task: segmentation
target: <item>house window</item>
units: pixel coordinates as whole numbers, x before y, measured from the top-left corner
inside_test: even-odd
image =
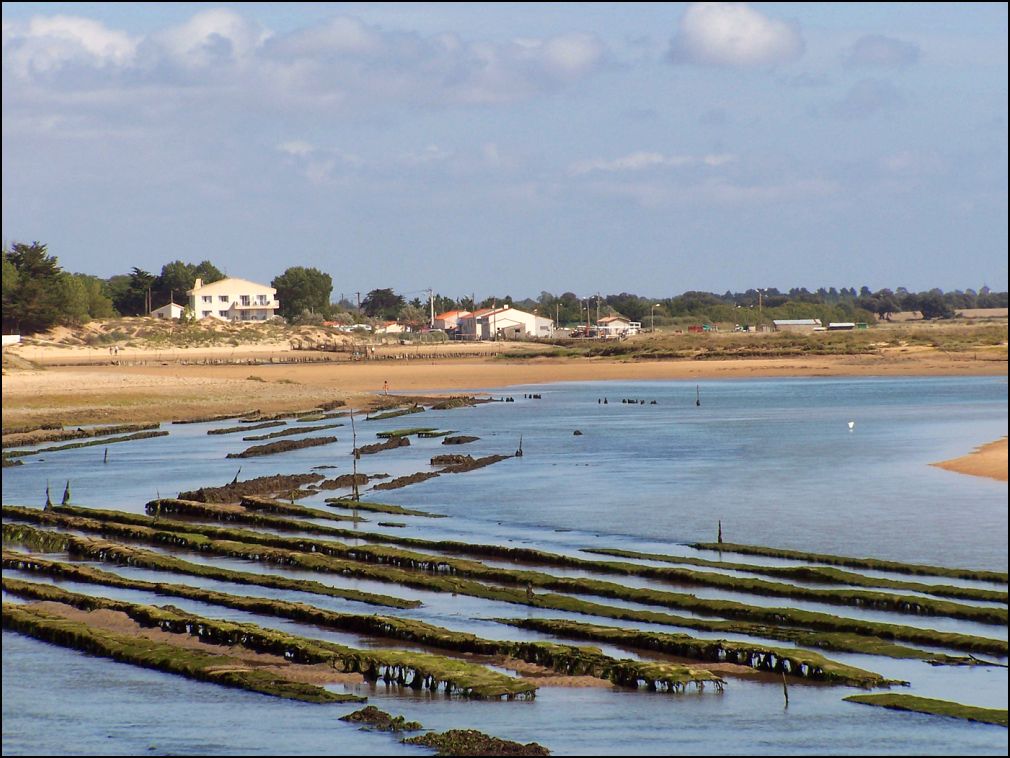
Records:
[[[269,303],[268,296],[264,295],[265,294],[260,294],[258,297],[258,304],[262,305],[266,305]]]
[[[212,315],[212,311],[206,310],[202,312],[202,317],[207,318],[205,317],[209,317]]]
[[[210,295],[206,295],[202,296],[202,302],[207,303],[209,303],[213,301],[213,297]]]
[[[220,317],[225,318],[229,317],[228,316],[228,311],[226,310],[220,310],[219,313]]]
[[[251,299],[249,295],[242,295],[241,298],[241,305],[244,306],[248,306],[250,305],[250,301]]]
[[[229,302],[229,296],[227,295],[219,295],[219,302],[225,303]]]

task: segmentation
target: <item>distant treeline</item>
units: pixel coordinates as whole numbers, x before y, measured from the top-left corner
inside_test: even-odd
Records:
[[[843,321],[872,323],[879,319],[887,320],[895,313],[906,311],[920,312],[925,319],[952,318],[961,310],[979,308],[1007,308],[1008,292],[995,293],[987,289],[944,292],[938,289],[915,293],[902,288],[873,291],[864,286],[858,291],[854,288],[822,288],[812,292],[804,288],[794,288],[786,292],[773,288],[719,294],[691,291],[668,298],[648,298],[633,294],[597,295],[581,298],[570,292],[557,296],[543,291],[539,298],[515,301],[510,297],[490,298],[477,303],[477,307],[488,307],[505,303],[552,318],[562,325],[595,322],[597,317],[618,314],[647,325],[653,321],[660,326],[676,323],[733,323],[747,326],[778,319],[817,318],[826,323]],[[472,301],[465,299],[457,302],[456,307],[471,308]]]
[[[719,294],[692,291],[668,298],[650,298],[628,293],[582,297],[570,292],[559,295],[543,292],[535,299],[514,300],[511,296],[455,299],[435,293],[432,304],[417,297],[409,301],[392,289],[373,289],[359,303],[331,301],[332,277],[314,268],[294,266],[271,280],[281,306],[280,314],[293,322],[318,322],[328,318],[350,324],[368,318],[426,324],[433,304],[436,313],[508,304],[556,320],[561,325],[594,322],[597,317],[619,314],[635,321],[662,326],[677,323],[700,322],[754,325],[774,319],[819,318],[824,322],[841,321],[872,322],[902,311],[919,311],[926,319],[949,318],[965,308],[1007,308],[1008,294],[987,289],[944,292],[938,289],[915,293],[902,288],[871,291],[868,287],[808,290],[796,287],[785,293],[774,288]],[[49,254],[45,243],[13,243],[3,249],[2,296],[3,332],[30,335],[58,325],[75,326],[94,319],[143,315],[170,302],[186,305],[197,278],[208,284],[226,277],[209,259],[196,264],[178,260],[165,264],[157,276],[138,267],[106,279],[62,270],[56,257]]]

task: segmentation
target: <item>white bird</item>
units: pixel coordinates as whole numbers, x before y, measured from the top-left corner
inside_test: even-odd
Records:
[[[848,423],[848,427],[851,432],[854,429],[855,423],[854,421],[849,421]]]

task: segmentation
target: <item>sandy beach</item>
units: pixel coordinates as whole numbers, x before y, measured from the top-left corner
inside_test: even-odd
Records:
[[[964,456],[949,460],[932,464],[939,468],[960,473],[991,478],[1003,481],[1008,481],[1008,439],[1005,437],[999,440],[980,446],[970,453]]]
[[[2,386],[4,429],[51,423],[72,424],[165,421],[248,411],[276,412],[311,408],[318,403],[340,399],[361,408],[387,387],[390,394],[456,394],[531,384],[578,381],[627,380],[680,380],[695,381],[777,377],[995,375],[1007,375],[1007,360],[973,360],[971,355],[915,350],[872,355],[806,356],[800,358],[638,361],[591,358],[555,358],[499,359],[487,357],[422,357],[408,351],[393,353],[384,361],[248,364],[191,364],[160,360],[135,361],[130,365],[53,366],[43,369],[5,369]]]

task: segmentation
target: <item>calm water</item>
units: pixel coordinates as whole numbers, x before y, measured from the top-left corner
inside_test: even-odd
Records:
[[[701,408],[695,407],[695,383],[586,383],[512,388],[494,393],[517,401],[358,424],[359,443],[386,429],[423,425],[478,435],[481,441],[458,449],[414,438],[410,447],[363,458],[359,470],[399,475],[427,469],[428,457],[445,452],[512,453],[521,440],[525,455],[475,472],[442,477],[370,498],[448,515],[438,520],[370,514],[361,531],[527,545],[572,554],[591,546],[698,555],[683,543],[714,540],[719,519],[726,540],[917,562],[1007,570],[1007,484],[953,473],[927,466],[1007,434],[1007,384],[1004,378],[732,380],[701,384]],[[436,728],[471,727],[510,739],[539,741],[558,753],[1007,753],[1007,730],[842,703],[847,688],[791,686],[789,710],[782,708],[781,683],[730,679],[725,692],[675,696],[604,690],[542,688],[532,703],[476,703],[362,687],[373,704]],[[3,752],[8,753],[428,753],[400,745],[390,736],[362,733],[335,718],[352,707],[321,708],[223,689],[85,656],[4,632],[3,641]],[[47,479],[57,500],[69,478],[75,504],[142,512],[145,501],[231,480],[241,465],[241,479],[334,464],[327,477],[350,471],[350,427],[322,432],[339,436],[338,444],[259,459],[225,460],[224,455],[251,445],[237,435],[207,436],[206,430],[224,424],[168,425],[169,437],[109,446],[109,464],[102,465],[102,446],[41,455],[3,473],[3,503],[42,505]],[[934,668],[922,663],[835,654],[836,659],[912,682],[911,693],[1006,709],[1007,670]],[[469,598],[454,598],[372,582],[348,582],[334,577],[332,583],[423,600],[423,608],[398,613],[490,637],[542,638],[480,619],[498,615],[564,616]],[[1006,629],[887,614],[887,621],[1006,637]],[[348,601],[306,595],[296,598],[338,610],[376,612]],[[271,591],[205,583],[231,592],[275,596]],[[319,630],[291,625],[298,634],[338,639]],[[753,604],[798,605],[781,599],[748,597]],[[192,606],[204,614],[238,618],[221,609]],[[132,601],[185,603],[126,593]],[[881,618],[849,609],[825,608],[836,614]],[[377,527],[378,520],[405,522],[403,530]],[[623,405],[621,398],[645,399],[646,405]],[[120,568],[122,574],[148,578],[142,571]],[[708,597],[726,596],[698,588],[689,591]],[[275,570],[234,562],[244,570]]]

